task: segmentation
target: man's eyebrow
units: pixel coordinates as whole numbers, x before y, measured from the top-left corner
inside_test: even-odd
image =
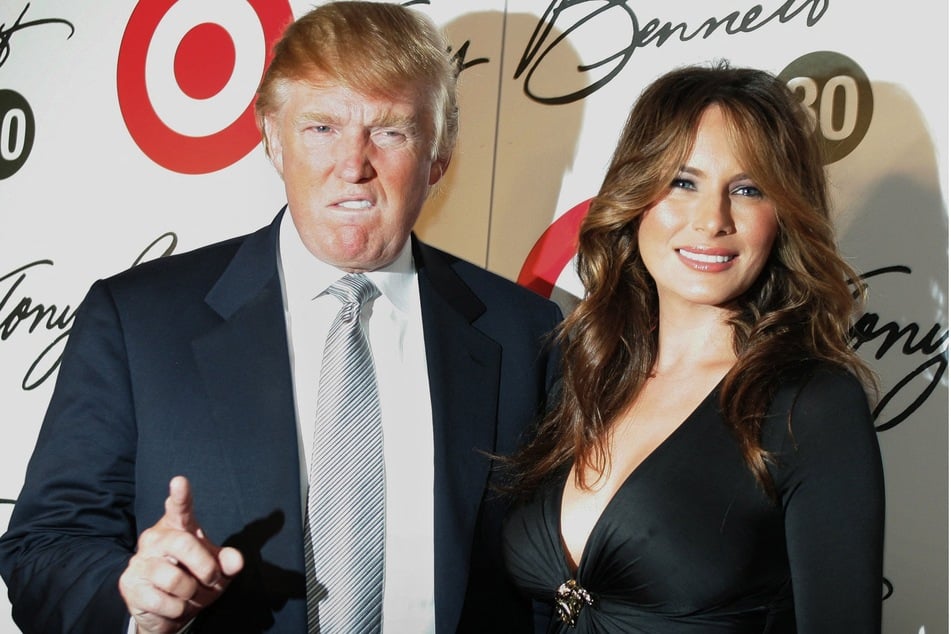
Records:
[[[393,127],[415,131],[418,127],[418,121],[416,117],[408,115],[400,115],[392,113],[388,113],[375,120],[372,124],[373,127]]]
[[[299,114],[294,118],[295,123],[306,123],[317,122],[336,123],[339,119],[334,115],[320,111],[307,111]]]
[[[373,128],[389,127],[393,128],[397,128],[414,133],[419,129],[419,123],[417,118],[413,116],[390,113],[386,113],[370,122],[368,127]],[[335,125],[341,122],[342,118],[337,115],[322,111],[308,111],[298,114],[294,119],[294,123],[298,125],[317,122]]]

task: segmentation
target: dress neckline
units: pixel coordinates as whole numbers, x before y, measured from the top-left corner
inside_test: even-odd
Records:
[[[689,425],[708,404],[720,390],[723,379],[721,378],[713,388],[680,423],[672,431],[666,438],[647,454],[645,458],[628,473],[601,511],[594,523],[586,539],[576,569],[572,564],[571,558],[564,543],[562,525],[562,506],[564,494],[571,471],[571,463],[564,471],[563,476],[556,481],[556,489],[557,493],[555,503],[557,542],[561,551],[561,558],[570,577],[575,579],[579,578],[594,537],[601,527],[605,517],[614,505],[619,493],[644,470],[645,465],[655,461],[657,455],[669,451],[668,447],[680,436]]]

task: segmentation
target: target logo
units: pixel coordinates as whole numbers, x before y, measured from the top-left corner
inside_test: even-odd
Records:
[[[122,38],[117,65],[117,90],[121,113],[130,134],[141,150],[156,163],[172,171],[188,174],[210,173],[231,165],[256,147],[260,139],[253,116],[254,95],[266,64],[270,61],[271,47],[294,17],[286,0],[140,0],[133,11]]]
[[[536,242],[523,264],[517,279],[518,283],[543,296],[550,298],[560,275],[576,253],[580,227],[590,205],[591,198],[574,206],[551,224]]]

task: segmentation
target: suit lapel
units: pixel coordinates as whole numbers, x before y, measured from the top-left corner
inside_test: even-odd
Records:
[[[231,478],[244,521],[260,520],[273,509],[286,510],[281,537],[264,544],[263,557],[283,569],[303,572],[299,468],[296,429],[281,288],[277,267],[278,217],[270,227],[248,236],[206,300],[222,318],[221,324],[193,342],[194,356],[206,387],[225,450],[233,464],[221,476]],[[432,404],[435,457],[434,467],[436,627],[439,632],[455,631],[461,614],[470,567],[469,557],[478,513],[489,475],[489,462],[481,451],[494,451],[501,353],[499,345],[472,325],[486,309],[440,253],[414,240],[414,256],[419,274],[420,297]],[[254,468],[259,465],[287,465],[283,468]]]
[[[414,239],[414,257],[419,274],[420,297],[432,404],[435,454],[435,551],[436,629],[440,632],[455,631],[462,610],[470,565],[469,558],[478,513],[489,475],[489,460],[481,453],[494,451],[501,352],[499,345],[472,325],[484,311],[484,305],[456,275],[442,255]]]
[[[207,303],[223,318],[218,326],[193,341],[194,357],[205,385],[225,455],[230,461],[230,468],[222,469],[221,478],[231,478],[236,503],[244,522],[270,526],[269,532],[280,531],[258,546],[263,560],[283,571],[303,573],[303,552],[297,431],[280,279],[278,274],[276,247],[280,214],[272,225],[247,237],[239,248],[230,264],[206,298]]]

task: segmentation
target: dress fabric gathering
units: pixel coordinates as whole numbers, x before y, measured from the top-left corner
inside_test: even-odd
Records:
[[[718,411],[719,386],[711,392],[679,427],[628,476],[591,531],[575,574],[570,570],[560,539],[561,499],[568,472],[567,466],[507,518],[504,542],[507,569],[522,591],[539,601],[552,603],[559,588],[570,580],[585,592],[589,601],[575,600],[574,626],[554,615],[549,633],[649,633],[653,634],[842,632],[873,632],[880,620],[882,475],[880,454],[864,391],[852,375],[833,370],[816,372],[810,379],[789,382],[779,388],[763,427],[763,446],[774,454],[775,501],[763,491],[744,462],[737,441]]]

